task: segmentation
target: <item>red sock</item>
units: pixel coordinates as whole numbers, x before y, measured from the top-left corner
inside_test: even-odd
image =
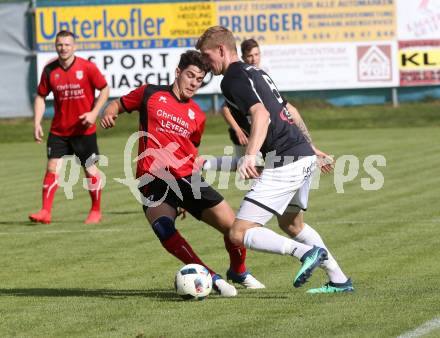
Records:
[[[232,271],[238,274],[244,273],[246,270],[245,260],[246,258],[246,248],[238,246],[232,244],[227,235],[224,236],[225,247],[229,254],[230,260],[230,267]]]
[[[57,182],[58,175],[55,173],[47,171],[44,178],[43,182],[42,197],[42,203],[43,207],[42,208],[46,210],[50,213],[51,211],[52,206],[55,193],[58,187],[58,180]]]
[[[92,201],[92,205],[91,210],[94,211],[100,211],[101,197],[102,185],[102,181],[99,175],[97,174],[93,176],[88,174],[87,173],[87,178],[89,193]]]
[[[185,264],[189,264],[193,263],[202,265],[208,269],[211,275],[216,273],[205,264],[200,259],[186,240],[180,235],[179,231],[176,231],[171,237],[166,240],[161,242],[163,246],[166,250]]]

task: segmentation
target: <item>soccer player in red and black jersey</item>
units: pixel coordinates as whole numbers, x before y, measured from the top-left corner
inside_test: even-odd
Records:
[[[60,31],[56,36],[55,45],[58,58],[44,67],[34,104],[34,138],[37,143],[41,143],[43,139],[43,130],[41,124],[45,109],[45,98],[51,91],[54,96],[54,108],[55,112],[47,142],[47,168],[43,183],[43,206],[39,212],[29,215],[30,221],[45,223],[51,223],[51,210],[55,193],[58,186],[58,175],[56,170],[65,155],[77,155],[88,179],[89,192],[92,200],[92,206],[85,222],[87,224],[100,222],[101,216],[100,202],[101,198],[101,179],[95,163],[99,154],[96,136],[96,119],[99,112],[109,97],[109,89],[104,77],[93,63],[74,55],[75,49],[75,38],[72,32],[66,31]],[[99,97],[95,100],[95,89],[100,91]]]
[[[213,278],[213,287],[224,297],[234,297],[237,293],[236,289],[203,263],[188,243],[174,227],[179,208],[185,209],[196,218],[210,225],[224,234],[225,245],[230,257],[230,267],[227,273],[228,278],[248,288],[264,288],[264,286],[247,271],[245,264],[246,250],[242,247],[232,245],[227,236],[234,220],[234,212],[221,195],[204,181],[197,165],[197,148],[203,134],[206,116],[192,99],[209,69],[197,51],[188,51],[182,54],[176,73],[176,78],[172,86],[144,85],[108,105],[100,122],[103,128],[112,128],[119,114],[126,112],[139,111],[140,116],[139,139],[139,152],[136,175],[140,182],[139,188],[142,196],[145,215],[163,246],[166,250],[186,264],[193,263],[201,264],[208,268]]]

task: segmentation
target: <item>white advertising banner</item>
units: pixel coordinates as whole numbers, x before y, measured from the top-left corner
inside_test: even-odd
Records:
[[[397,2],[398,42],[399,47],[398,64],[400,79],[400,86],[436,85],[440,85],[440,0],[415,0],[409,1],[401,0]]]
[[[397,24],[398,40],[440,39],[440,0],[397,0]]]
[[[333,43],[285,45],[262,46],[262,52],[263,68],[271,75],[280,91],[360,88],[383,87],[392,87],[398,85],[398,74],[395,62],[397,55],[397,44],[393,41],[373,41],[369,42],[347,43]]]
[[[172,49],[155,49],[107,50],[83,51],[76,52],[76,55],[90,60],[95,63],[104,75],[111,90],[111,97],[119,97],[126,94],[137,87],[145,83],[149,83],[163,85],[168,85],[174,82],[175,74],[175,70],[178,64],[181,53],[185,52],[188,48],[174,48]],[[199,94],[220,92],[220,77],[214,77],[210,74],[205,78],[203,87],[198,92]],[[56,53],[39,53],[37,56],[38,79],[40,79],[43,68],[48,62],[56,57]]]

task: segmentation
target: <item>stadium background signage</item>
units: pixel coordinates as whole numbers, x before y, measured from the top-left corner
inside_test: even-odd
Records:
[[[80,43],[87,47],[87,43],[93,43],[94,49],[164,48],[183,47],[191,47],[194,41],[207,27],[218,24],[228,27],[240,40],[253,37],[266,44],[275,44],[364,41],[373,40],[385,40],[394,35],[395,23],[395,13],[393,0],[358,1],[339,0],[335,1],[309,0],[305,1],[286,1],[252,2],[239,1],[154,4],[109,5],[103,6],[53,7],[38,8],[36,14],[38,51],[53,50],[53,40],[57,31],[63,29],[68,29],[76,34]]]
[[[297,0],[299,1],[237,2],[220,2],[217,6],[218,23],[229,28],[240,40],[251,37],[256,38],[264,44],[319,43],[379,40],[387,40],[394,34],[395,26],[395,8],[393,0],[362,1],[340,0]]]
[[[425,85],[440,84],[440,40],[410,40],[410,41],[399,42],[399,55],[400,85],[402,86]]]
[[[95,49],[99,50],[118,49],[172,48],[185,47],[190,47],[194,45],[194,39],[202,33],[205,28],[215,24],[214,7],[208,3],[175,3],[171,4],[139,4],[121,5],[52,7],[36,8],[36,38],[38,51],[54,51],[53,42],[56,32],[63,29],[71,30],[77,37],[79,49]]]
[[[397,35],[404,31],[405,20],[416,20],[409,15],[401,15],[405,19],[402,23],[396,14],[418,6],[419,1],[439,4],[440,0],[368,0],[363,1],[343,0],[271,0],[266,2],[234,1],[145,4],[129,4],[97,6],[41,7],[36,12],[37,69],[40,75],[45,63],[54,56],[54,36],[59,29],[73,30],[77,36],[78,55],[93,59],[104,73],[112,88],[111,96],[120,96],[146,80],[163,84],[174,80],[174,68],[181,52],[193,47],[198,36],[209,26],[221,24],[231,29],[237,37],[237,44],[247,38],[254,38],[261,43],[263,54],[263,63],[282,91],[349,88],[390,87],[399,85],[399,48]],[[219,77],[213,79],[202,89],[200,93],[219,93]],[[412,27],[419,27],[415,21]]]
[[[398,1],[398,20],[399,56],[398,61],[400,82],[400,86],[429,85],[440,85],[440,0],[419,0],[415,1]]]

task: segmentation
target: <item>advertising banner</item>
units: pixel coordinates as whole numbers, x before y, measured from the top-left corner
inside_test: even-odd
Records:
[[[415,40],[413,41],[403,41],[399,43],[399,55],[400,85],[403,86],[426,85],[440,85],[440,40]]]
[[[398,63],[400,79],[400,86],[431,85],[440,85],[440,0],[426,0],[402,1],[398,1],[398,44],[399,48],[398,57]]]
[[[303,90],[361,88],[384,87],[390,87],[398,85],[398,73],[395,65],[397,46],[394,41],[371,42],[370,41],[354,43],[310,44],[270,46],[264,46],[262,53],[263,67],[276,82],[279,90],[284,91],[299,89]]]
[[[440,39],[440,0],[397,0],[397,7],[398,29],[398,40],[436,39]]]
[[[254,38],[259,42],[264,53],[262,61],[269,69],[269,73],[283,91],[297,90],[379,87],[396,86],[399,82],[397,70],[396,13],[396,0],[269,0],[265,1],[231,1],[112,5],[96,6],[42,7],[36,10],[36,38],[38,57],[38,70],[39,76],[46,62],[56,56],[54,52],[54,39],[57,32],[62,29],[71,30],[77,37],[78,55],[93,59],[105,75],[111,87],[111,96],[119,96],[147,81],[163,84],[174,80],[174,72],[180,53],[194,46],[197,39],[209,26],[222,25],[230,29],[237,38],[237,44],[248,38]],[[219,93],[219,77],[207,79],[200,93]]]
[[[393,0],[370,0],[366,1],[340,0],[298,0],[296,1],[242,1],[218,2],[216,14],[219,24],[228,28],[237,36],[238,40],[253,38],[264,44],[277,44],[318,43],[362,41],[381,40],[388,40],[395,35],[395,5]]]
[[[208,27],[216,24],[215,9],[213,4],[205,2],[193,3],[136,4],[92,6],[45,7],[36,9],[36,39],[38,51],[54,51],[53,43],[57,32],[61,30],[70,30],[76,35],[79,49],[88,50],[139,49],[193,47],[196,38]]]
[[[180,58],[180,54],[187,50],[186,48],[172,48],[174,49],[124,50],[110,50],[104,51],[100,50],[92,51],[78,51],[76,55],[90,60],[95,63],[105,76],[110,88],[112,97],[118,97],[123,95],[140,86],[145,83],[164,85],[169,85],[174,81],[175,75],[175,70]],[[199,94],[220,92],[220,84],[221,78],[209,74],[205,77],[203,86],[198,92]],[[45,65],[57,55],[51,53],[43,53],[38,55],[37,60],[37,66],[40,71],[40,75]]]

